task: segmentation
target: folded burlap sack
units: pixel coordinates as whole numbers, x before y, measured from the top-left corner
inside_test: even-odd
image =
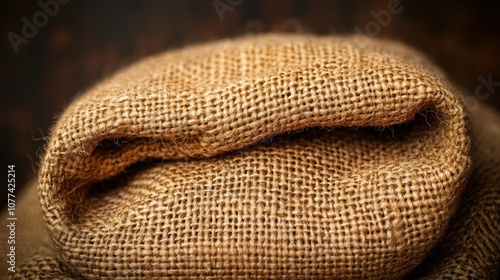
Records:
[[[38,195],[42,217],[54,246],[22,263],[14,276],[39,278],[259,278],[400,279],[406,276],[416,278],[493,278],[498,276],[499,245],[498,230],[498,168],[500,150],[494,142],[500,135],[497,115],[486,110],[476,110],[479,125],[471,127],[459,93],[419,54],[399,44],[356,37],[320,37],[299,35],[252,36],[189,47],[144,59],[95,86],[72,103],[60,117],[54,128],[39,170]]]

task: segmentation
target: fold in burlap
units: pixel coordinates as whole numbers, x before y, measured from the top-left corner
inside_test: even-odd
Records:
[[[246,277],[279,278],[364,278],[399,279],[415,269],[427,255],[440,256],[435,247],[455,213],[472,167],[469,125],[458,93],[419,54],[397,44],[354,37],[323,37],[291,35],[265,35],[224,41],[186,48],[147,58],[125,69],[91,89],[70,105],[55,126],[41,165],[38,192],[43,218],[57,253],[49,260],[56,264],[54,275],[89,278]],[[436,277],[447,268],[450,275],[461,275],[464,264],[459,261],[445,261],[446,257],[437,257],[438,261],[426,266],[426,261],[416,270]],[[445,236],[441,252],[463,252],[454,245],[462,240],[464,222],[458,216],[453,232]],[[493,180],[486,183],[479,175],[474,191],[485,185],[495,192]],[[36,260],[22,270],[25,275],[35,275]],[[498,258],[498,246],[493,251],[493,264]],[[457,241],[446,246],[447,237]],[[493,167],[484,172],[498,172]]]
[[[482,104],[478,109],[471,114],[473,133],[474,154],[473,171],[462,198],[459,209],[446,232],[444,238],[433,250],[434,251],[407,279],[500,279],[500,164],[500,115]]]

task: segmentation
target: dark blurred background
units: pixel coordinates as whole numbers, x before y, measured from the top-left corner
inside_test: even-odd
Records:
[[[75,96],[118,69],[144,56],[185,45],[245,34],[275,31],[284,32],[302,32],[320,34],[345,34],[357,31],[372,37],[395,39],[406,43],[419,50],[443,69],[455,84],[472,94],[478,86],[490,80],[490,86],[481,87],[481,95],[492,106],[500,109],[500,1],[429,1],[407,0],[335,1],[327,0],[303,1],[269,0],[265,1],[241,0],[136,1],[130,0],[113,1],[51,0],[15,1],[1,1],[1,91],[0,103],[1,125],[1,167],[6,172],[8,164],[16,164],[18,190],[29,180],[34,177],[44,145],[57,116]],[[0,192],[4,198],[6,190]],[[30,24],[35,28],[23,27]]]

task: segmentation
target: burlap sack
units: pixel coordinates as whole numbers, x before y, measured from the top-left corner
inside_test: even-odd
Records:
[[[472,157],[470,129],[460,95],[442,76],[417,53],[398,44],[368,40],[360,37],[322,37],[291,35],[265,35],[228,40],[172,51],[142,60],[92,88],[69,106],[53,130],[39,174],[38,196],[44,222],[57,252],[38,255],[19,268],[17,277],[78,278],[282,278],[399,279],[411,273],[409,277],[496,277],[498,262],[498,147],[491,141],[500,135],[497,124],[489,120],[481,124],[488,129],[477,146],[482,150]],[[474,165],[472,184],[457,216],[453,218]]]

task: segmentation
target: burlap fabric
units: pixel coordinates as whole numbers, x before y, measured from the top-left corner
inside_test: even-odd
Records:
[[[459,93],[417,53],[399,44],[354,37],[321,37],[298,35],[266,35],[247,37],[185,48],[144,59],[97,85],[75,100],[60,117],[53,131],[39,172],[38,195],[42,215],[55,251],[36,255],[19,268],[17,277],[78,278],[280,278],[399,279],[405,276],[438,278],[498,276],[498,148],[492,141],[500,135],[496,114],[478,111],[479,128],[486,128],[476,142],[470,139],[476,128],[471,129]],[[472,176],[465,201],[460,199],[471,172]],[[462,200],[458,215],[453,217]]]

